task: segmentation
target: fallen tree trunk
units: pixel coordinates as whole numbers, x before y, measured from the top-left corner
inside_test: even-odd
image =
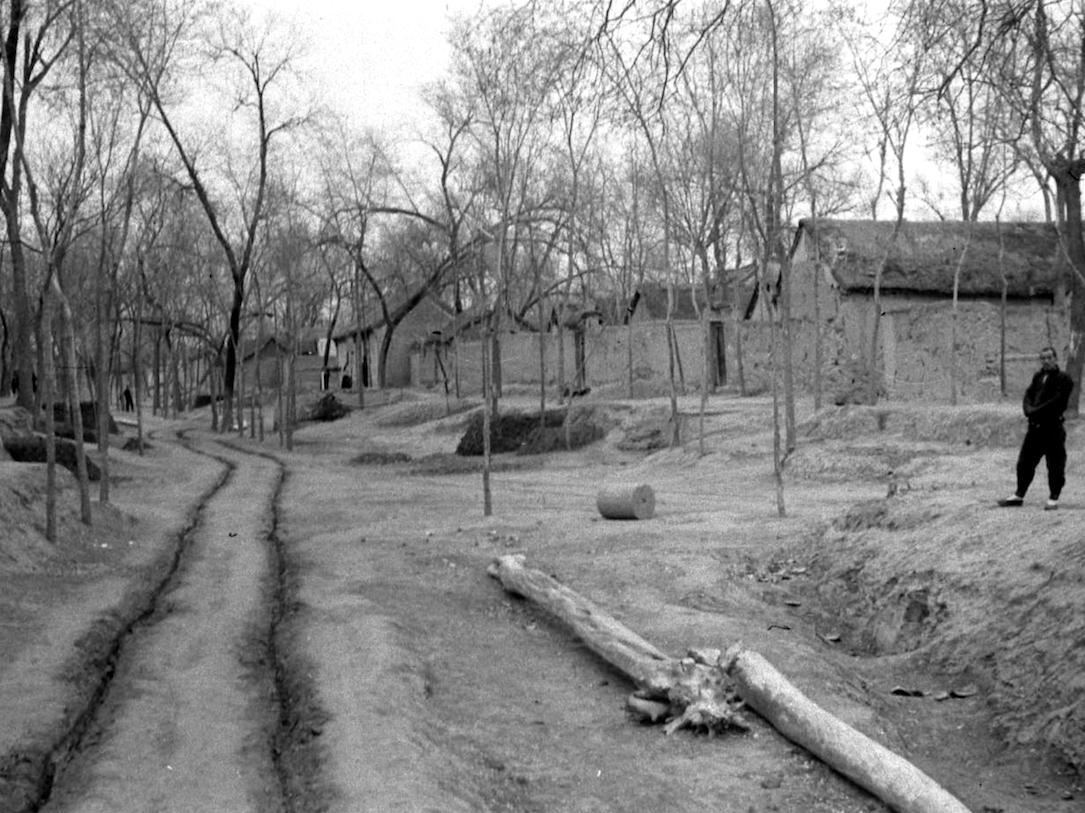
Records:
[[[814,704],[759,654],[736,645],[722,655],[719,650],[697,651],[682,659],[671,658],[606,613],[601,608],[542,572],[525,568],[523,555],[499,557],[487,570],[510,592],[532,600],[572,628],[591,650],[624,673],[639,688],[626,705],[641,718],[653,722],[668,720],[665,729],[669,734],[682,726],[716,731],[723,727],[745,729],[747,725],[736,712],[746,703],[785,736],[901,813],[969,813],[964,805],[913,765]]]
[[[756,652],[734,647],[718,663],[735,682],[737,692],[747,703],[787,738],[800,745],[860,786],[874,794],[900,813],[969,813],[964,805],[911,763],[832,715],[807,698],[762,656]]]
[[[604,612],[594,604],[546,574],[525,567],[523,555],[511,555],[498,558],[489,568],[488,573],[499,580],[508,591],[532,600],[567,624],[594,652],[628,676],[639,686],[653,681],[659,667],[672,660],[664,653]]]

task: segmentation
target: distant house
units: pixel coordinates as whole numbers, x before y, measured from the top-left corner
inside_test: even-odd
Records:
[[[244,390],[248,393],[254,392],[258,384],[262,390],[272,390],[278,387],[284,378],[284,358],[289,355],[290,344],[288,339],[280,334],[264,337],[261,345],[255,348],[242,344],[244,351],[241,362]],[[304,331],[297,343],[295,363],[295,371],[300,389],[321,389],[324,378],[323,359],[323,340],[326,329],[318,327]],[[328,380],[333,381],[338,364],[334,351],[329,356]]]
[[[382,360],[379,353],[388,330],[382,310],[374,303],[366,307],[359,322],[345,325],[334,333],[333,337],[343,373],[354,378],[357,354],[361,352],[362,386],[373,387],[380,381],[381,364],[384,364],[384,383],[386,387],[406,387],[411,385],[411,358],[414,351],[426,344],[448,321],[453,311],[431,293],[426,293],[410,311],[392,330],[387,356]],[[388,308],[393,314],[403,303],[392,303]],[[361,346],[356,348],[359,329],[361,333]]]
[[[697,321],[705,312],[711,322],[731,317],[733,300],[737,297],[739,309],[744,316],[755,285],[756,264],[748,264],[736,270],[728,270],[725,275],[729,284],[725,286],[718,281],[711,283],[707,292],[703,283],[677,283],[671,286],[661,282],[644,282],[638,286],[628,303],[624,313],[610,315],[612,323],[626,323],[630,318],[637,322],[665,320],[669,303],[669,288],[673,289],[673,306],[672,319],[676,321]]]
[[[747,318],[756,286],[756,264],[748,264],[736,270],[729,270],[725,276],[729,283],[725,286],[718,281],[709,284],[707,291],[704,284],[679,283],[670,286],[659,282],[644,282],[636,289],[627,306],[624,314],[614,314],[612,323],[638,324],[665,322],[670,307],[672,321],[676,323],[699,322],[702,317],[708,321],[709,339],[708,347],[709,385],[715,387],[727,380],[727,346],[725,325],[737,308],[740,320]]]
[[[946,386],[949,379],[951,305],[956,281],[958,312],[956,360],[959,381],[981,398],[984,381],[997,377],[1002,359],[1002,302],[1005,295],[1006,360],[1032,359],[1042,344],[1061,345],[1065,333],[1059,307],[1067,269],[1054,226],[1042,223],[904,222],[894,242],[894,222],[806,218],[799,223],[792,250],[791,317],[810,320],[817,314],[826,329],[830,360],[835,363],[869,357],[874,321],[874,282],[879,265],[885,260],[880,286],[879,360],[889,396],[928,397]]]

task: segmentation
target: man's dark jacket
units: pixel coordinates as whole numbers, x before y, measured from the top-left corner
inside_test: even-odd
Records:
[[[1031,427],[1043,427],[1061,424],[1063,414],[1066,409],[1074,384],[1069,375],[1057,368],[1050,371],[1041,370],[1036,373],[1023,397],[1023,409]]]

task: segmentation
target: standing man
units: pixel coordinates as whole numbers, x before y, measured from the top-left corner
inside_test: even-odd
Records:
[[[1044,510],[1055,510],[1065,481],[1066,456],[1063,417],[1074,384],[1070,376],[1060,370],[1055,349],[1049,346],[1042,349],[1040,355],[1041,368],[1034,376],[1023,398],[1023,410],[1028,422],[1028,429],[1020,450],[1016,469],[1017,487],[1013,496],[999,501],[1000,506],[1021,506],[1041,457],[1046,459],[1049,488],[1049,497]]]

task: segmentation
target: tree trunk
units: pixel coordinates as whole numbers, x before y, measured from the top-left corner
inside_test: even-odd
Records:
[[[354,339],[355,345],[355,385],[357,389],[359,410],[365,407],[365,383],[364,375],[366,371],[363,326],[364,295],[360,270],[360,261],[356,260],[354,265],[355,275],[354,297],[355,327]]]
[[[789,454],[795,450],[797,443],[797,436],[793,364],[793,347],[790,298],[791,276],[791,267],[790,256],[781,247],[780,254],[781,284],[781,314],[783,349],[784,399],[785,423],[785,452]]]
[[[19,221],[20,216],[17,212],[8,216],[8,237],[11,242],[13,301],[15,316],[14,361],[20,384],[16,400],[17,405],[33,413],[36,397],[33,386],[34,376],[33,351],[32,347],[33,319],[28,292],[25,256],[21,241]]]
[[[133,330],[132,367],[133,383],[137,428],[138,454],[141,458],[144,454],[143,400],[144,382],[141,354],[143,327],[143,299],[141,290],[137,295],[137,301],[136,322]]]
[[[42,357],[42,400],[45,408],[44,413],[46,453],[46,539],[52,543],[56,543],[56,456],[55,407],[56,381],[53,342],[54,307],[51,292],[47,290],[44,295],[39,336],[39,351]]]
[[[546,323],[543,297],[540,296],[537,304],[539,325],[538,340],[540,384],[540,403],[539,422],[540,431],[545,428],[546,388]]]
[[[96,373],[97,381],[96,405],[99,459],[101,474],[99,481],[99,502],[107,505],[110,501],[109,450],[110,440],[109,431],[110,399],[110,374],[113,358],[112,347],[113,343],[106,333],[109,320],[106,314],[112,312],[112,300],[115,280],[110,278],[108,288],[102,278],[103,262],[98,263],[98,277],[95,295],[95,356],[97,367]]]
[[[483,489],[483,508],[484,516],[492,516],[492,495],[490,478],[492,461],[491,452],[491,436],[493,417],[493,395],[492,372],[490,361],[491,339],[490,334],[489,317],[487,315],[481,345],[482,358],[483,410],[483,469],[482,473]]]
[[[620,670],[642,688],[648,687],[655,679],[658,668],[671,660],[666,654],[626,627],[588,600],[541,571],[525,568],[523,555],[501,557],[493,562],[488,571],[491,576],[499,580],[508,591],[532,600],[566,624],[577,634],[592,651]]]
[[[162,395],[163,384],[162,379],[162,348],[164,328],[162,320],[161,310],[159,310],[153,345],[152,370],[152,415],[164,414]]]
[[[238,349],[241,333],[241,316],[244,305],[244,274],[236,271],[233,277],[233,293],[229,319],[229,333],[227,340],[224,376],[224,396],[222,432],[229,432],[233,427],[233,418],[235,387],[238,364]]]
[[[77,371],[77,357],[75,343],[73,317],[69,302],[59,284],[59,280],[54,271],[52,285],[60,308],[62,344],[62,352],[66,369],[65,379],[68,391],[69,417],[73,431],[76,454],[76,472],[80,497],[81,521],[88,526],[92,524],[92,514],[85,452],[84,431]]]
[[[760,655],[754,651],[735,649],[721,658],[720,664],[735,682],[737,691],[746,703],[774,726],[781,734],[810,752],[861,787],[872,793],[900,813],[969,813],[965,806],[914,765],[840,720],[811,701]]]
[[[1005,271],[1005,248],[1000,218],[996,217],[996,227],[999,239],[999,253],[998,268],[1001,284],[1001,290],[999,320],[999,369],[1000,395],[1005,398],[1007,394],[1006,361],[1006,339],[1008,292],[1008,281]]]
[[[970,247],[974,229],[974,221],[969,221],[969,231],[964,249],[960,252],[955,269],[953,281],[951,322],[949,354],[950,371],[950,405],[956,406],[958,402],[958,346],[959,298],[960,275]]]
[[[1083,235],[1080,178],[1085,169],[1085,158],[1074,161],[1055,161],[1049,168],[1065,207],[1064,230],[1063,238],[1071,267],[1070,301],[1069,348],[1066,364],[1066,371],[1077,385],[1072,390],[1067,413],[1073,416],[1078,415],[1082,385],[1082,373],[1085,366],[1085,239]]]

